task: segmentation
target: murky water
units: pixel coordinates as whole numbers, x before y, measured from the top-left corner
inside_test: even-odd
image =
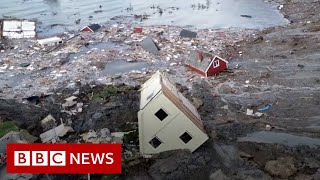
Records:
[[[105,68],[102,72],[108,75],[111,75],[127,73],[131,71],[140,71],[149,67],[149,65],[145,62],[129,62],[125,60],[117,60],[106,64]]]
[[[41,22],[39,29],[41,35],[48,35],[69,30],[76,30],[90,23],[104,23],[112,17],[122,15],[126,16],[136,14],[140,15],[145,14],[151,15],[150,19],[140,22],[136,22],[147,25],[163,25],[194,26],[198,28],[220,28],[229,27],[252,28],[262,28],[284,24],[286,21],[280,13],[272,5],[265,3],[261,0],[194,0],[190,1],[180,0],[1,0],[0,7],[0,16],[10,16],[18,18],[37,19]],[[78,24],[75,22],[80,19]],[[248,16],[240,16],[242,15],[250,15]]]
[[[118,44],[108,41],[106,42],[96,43],[90,44],[87,46],[82,46],[77,53],[72,53],[69,55],[69,59],[71,60],[75,60],[79,58],[81,58],[89,53],[97,51],[101,51],[103,49],[124,49],[129,47],[125,44]]]
[[[283,144],[289,146],[293,146],[304,145],[312,147],[320,146],[320,139],[313,138],[301,136],[292,135],[292,134],[283,133],[271,132],[262,131],[260,132],[255,132],[244,137],[238,139],[239,142],[247,142],[266,143],[272,143]]]

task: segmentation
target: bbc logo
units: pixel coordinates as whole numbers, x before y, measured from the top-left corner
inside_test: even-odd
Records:
[[[14,151],[14,166],[66,166],[66,152],[64,151]]]

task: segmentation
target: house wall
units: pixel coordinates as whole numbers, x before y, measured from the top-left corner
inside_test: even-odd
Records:
[[[144,109],[140,111],[138,115],[139,127],[139,138],[140,146],[140,150],[143,154],[148,151],[148,154],[153,154],[157,152],[158,151],[154,151],[153,147],[149,144],[149,142],[155,135],[159,131],[164,127],[173,119],[177,116],[180,111],[161,93],[159,93]],[[169,116],[162,121],[160,121],[155,115],[155,113],[162,108],[168,115]]]
[[[151,102],[142,110],[138,113],[139,123],[139,133],[140,151],[144,156],[159,153],[165,151],[179,149],[190,149],[192,152],[196,149],[208,139],[207,135],[204,133],[190,120],[165,96],[161,93]],[[179,138],[186,130],[193,138],[187,145]],[[161,121],[154,114],[161,108],[167,112],[168,117]],[[156,135],[162,143],[159,147],[155,148],[151,145],[149,143]]]
[[[188,64],[186,66],[188,67],[192,70],[204,76],[206,76],[206,73]]]
[[[227,70],[227,63],[225,61],[221,60],[219,60],[219,66],[215,68],[213,67],[213,63],[214,62],[210,63],[210,66],[207,72],[207,76],[212,76],[221,72],[225,70],[226,68]]]

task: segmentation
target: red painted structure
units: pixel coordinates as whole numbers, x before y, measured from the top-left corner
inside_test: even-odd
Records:
[[[134,29],[134,33],[142,33],[143,29],[142,27],[135,27]]]
[[[79,31],[84,32],[95,32],[102,27],[98,24],[92,24],[87,26],[86,26]]]
[[[94,32],[87,26],[85,27],[80,31],[85,32]]]
[[[187,60],[186,66],[190,68],[192,70],[206,77],[212,76],[221,72],[228,68],[228,64],[229,62],[218,56],[214,56],[208,53],[198,52],[200,51],[194,51]]]

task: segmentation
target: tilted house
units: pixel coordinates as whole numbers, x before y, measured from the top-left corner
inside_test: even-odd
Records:
[[[46,39],[37,40],[39,44],[43,47],[51,46],[55,46],[63,43],[63,40],[59,37],[55,36],[55,37],[46,38]]]
[[[194,71],[206,77],[212,76],[221,72],[228,68],[228,64],[229,62],[218,56],[215,56],[209,53],[198,51],[192,51],[188,56],[187,60],[186,61],[186,65]]]
[[[157,72],[143,85],[141,90],[140,109],[138,113],[139,129],[139,133],[140,153],[145,157],[149,157],[155,154],[166,151],[180,149],[188,149],[192,152],[204,143],[208,138],[199,114],[198,113],[196,108],[180,93],[169,79],[159,72]]]
[[[84,32],[95,32],[102,27],[98,24],[91,24],[87,26],[86,26],[79,31]]]

